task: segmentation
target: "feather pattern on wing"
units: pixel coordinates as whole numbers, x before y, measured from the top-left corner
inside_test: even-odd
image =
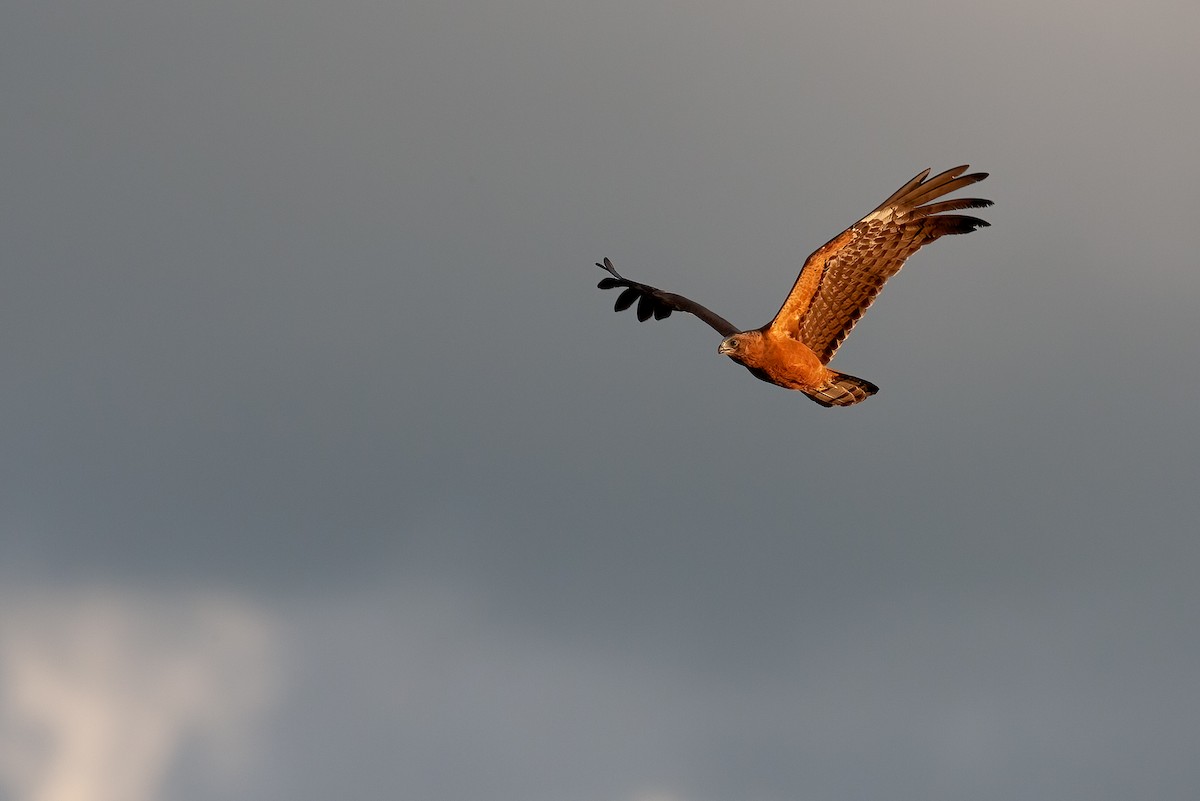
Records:
[[[775,334],[796,338],[813,350],[823,364],[830,361],[845,338],[878,295],[886,281],[900,270],[907,258],[923,246],[944,235],[968,233],[989,223],[974,217],[944,213],[964,209],[991,206],[991,201],[975,198],[954,199],[933,203],[938,198],[986,178],[987,173],[963,174],[967,168],[966,164],[927,179],[930,170],[922,171],[861,220],[810,255],[778,314],[766,328]]]

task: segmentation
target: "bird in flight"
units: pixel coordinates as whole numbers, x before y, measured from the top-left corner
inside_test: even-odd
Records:
[[[993,205],[990,200],[967,198],[932,201],[987,178],[987,173],[962,174],[969,168],[964,164],[929,178],[929,168],[916,175],[870,213],[811,254],[775,318],[760,328],[743,331],[696,301],[621,277],[607,257],[597,265],[611,274],[598,283],[600,289],[624,288],[613,309],[620,312],[636,303],[638,320],[663,319],[675,311],[693,314],[724,337],[717,351],[741,364],[760,380],[802,392],[821,406],[849,406],[861,402],[879,390],[872,382],[830,369],[828,364],[843,341],[877,296],[886,281],[900,270],[907,258],[923,246],[946,234],[965,234],[990,224],[976,217],[945,213]]]

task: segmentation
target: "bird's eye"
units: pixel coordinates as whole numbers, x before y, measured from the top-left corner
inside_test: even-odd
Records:
[[[736,339],[732,339],[728,341],[730,346],[731,347],[735,349],[739,346],[739,341]]]

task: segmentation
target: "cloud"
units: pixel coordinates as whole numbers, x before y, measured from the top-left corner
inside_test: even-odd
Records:
[[[0,784],[19,801],[140,801],[160,798],[173,769],[183,760],[198,760],[209,776],[232,779],[248,753],[253,726],[275,697],[277,638],[265,613],[242,600],[218,595],[195,596],[107,589],[52,595],[46,592],[9,593],[0,622]]]

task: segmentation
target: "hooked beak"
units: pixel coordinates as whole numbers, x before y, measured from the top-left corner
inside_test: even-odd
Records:
[[[718,349],[718,355],[726,355],[730,353],[734,352],[735,349],[729,344],[728,340],[723,340]]]

